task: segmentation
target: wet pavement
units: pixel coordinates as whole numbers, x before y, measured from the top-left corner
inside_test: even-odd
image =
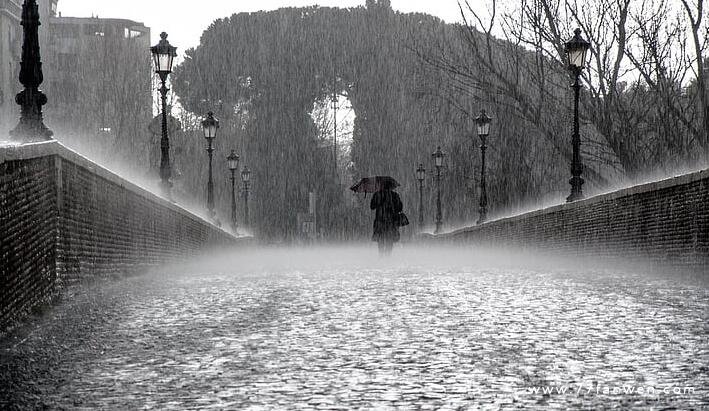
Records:
[[[379,260],[372,248],[340,249],[254,251],[160,270],[144,275],[74,288],[58,306],[0,341],[0,408],[99,409],[238,409],[395,409],[634,408],[709,408],[709,287],[697,279],[597,268],[592,264],[569,264],[553,261],[513,261],[510,256],[453,251],[399,250],[392,260]]]

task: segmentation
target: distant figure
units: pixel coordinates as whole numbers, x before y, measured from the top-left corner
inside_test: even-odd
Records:
[[[390,188],[389,186],[375,192],[370,204],[370,208],[376,211],[373,227],[374,232],[372,240],[378,242],[380,255],[388,255],[392,253],[393,243],[399,241],[400,237],[398,228],[399,224],[396,217],[402,212],[403,206],[399,195]]]

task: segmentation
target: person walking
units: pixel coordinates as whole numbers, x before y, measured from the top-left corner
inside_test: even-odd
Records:
[[[373,226],[373,235],[372,240],[377,242],[380,255],[390,255],[395,242],[399,241],[400,237],[398,226],[402,225],[399,220],[403,210],[403,205],[399,196],[393,189],[392,185],[384,185],[374,194],[370,204],[370,208],[375,211],[375,218]]]

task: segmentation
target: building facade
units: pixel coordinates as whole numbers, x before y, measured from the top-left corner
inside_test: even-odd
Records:
[[[150,91],[151,71],[149,50],[150,44],[150,29],[141,23],[124,19],[117,19],[64,17],[60,15],[49,19],[49,53],[45,67],[45,90],[51,101],[46,110],[46,122],[63,142],[88,154],[102,159],[101,150],[107,155],[115,151],[116,145],[135,144],[140,139],[147,142],[147,127],[152,114],[152,101]]]

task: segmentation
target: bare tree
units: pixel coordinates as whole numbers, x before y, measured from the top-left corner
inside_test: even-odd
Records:
[[[707,92],[702,58],[707,46],[707,30],[703,15],[703,0],[683,0],[681,9],[664,0],[597,0],[582,2],[571,0],[521,0],[503,7],[495,0],[488,1],[488,14],[484,18],[469,0],[460,0],[459,4],[464,23],[461,27],[466,50],[457,57],[451,47],[418,51],[422,59],[435,68],[447,72],[451,85],[445,95],[466,94],[476,100],[500,104],[534,127],[556,151],[569,158],[567,131],[559,126],[559,108],[568,106],[569,95],[564,44],[574,28],[580,27],[591,46],[589,63],[582,76],[586,92],[582,98],[584,131],[582,149],[587,160],[586,175],[593,181],[604,185],[603,166],[616,167],[632,178],[649,168],[666,165],[669,157],[681,162],[693,159],[692,147],[701,146],[706,152],[708,123]]]

